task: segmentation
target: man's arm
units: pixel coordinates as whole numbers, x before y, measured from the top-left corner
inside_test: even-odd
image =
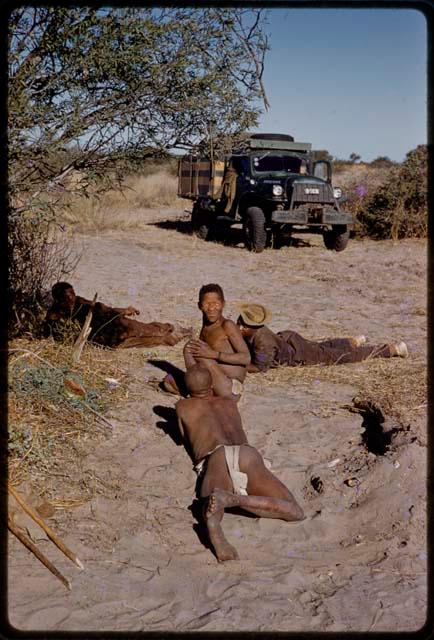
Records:
[[[224,364],[238,365],[247,366],[250,362],[250,353],[247,345],[237,325],[232,320],[225,320],[222,327],[235,353],[223,352],[215,350],[202,340],[191,340],[186,344],[185,351],[197,358],[203,358],[212,359]]]
[[[271,336],[265,335],[257,335],[251,344],[251,363],[246,370],[251,373],[264,372],[273,367],[277,358],[278,352],[278,345],[275,340],[273,335]]]
[[[184,441],[185,438],[185,432],[183,424],[181,414],[182,416],[182,406],[183,400],[179,400],[175,405],[176,415],[177,413],[178,425],[181,436]]]
[[[256,373],[261,371],[255,364],[251,363],[247,365],[247,372],[250,373]]]
[[[223,324],[223,328],[233,349],[234,349],[235,353],[218,352],[218,362],[226,364],[231,364],[248,366],[250,364],[251,358],[249,349],[239,328],[232,320],[227,319]]]
[[[140,311],[131,306],[125,308],[115,307],[111,307],[101,302],[96,302],[94,307],[103,313],[115,312],[119,315],[136,315],[140,314]],[[83,298],[77,295],[76,299],[80,304],[85,305],[92,305],[92,301]]]
[[[139,315],[141,311],[131,306],[126,307],[128,308],[114,308],[114,309],[118,314],[126,316]]]

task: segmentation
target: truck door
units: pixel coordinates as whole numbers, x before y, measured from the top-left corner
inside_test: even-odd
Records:
[[[313,163],[313,175],[330,183],[332,176],[332,171],[330,162],[324,160],[320,160]]]

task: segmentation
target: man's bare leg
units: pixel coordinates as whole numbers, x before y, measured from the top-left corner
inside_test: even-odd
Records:
[[[207,461],[205,473],[200,490],[200,495],[205,501],[203,509],[203,517],[207,530],[209,539],[214,549],[217,558],[219,562],[239,559],[237,551],[227,540],[224,535],[221,524],[224,514],[224,509],[213,509],[212,514],[209,505],[209,499],[216,487],[221,487],[223,491],[228,492],[232,489],[232,483],[227,469],[223,447],[213,452]]]
[[[165,390],[170,393],[178,396],[182,396],[184,394],[182,394],[176,381],[172,374],[168,373],[164,378],[162,382],[162,385]]]
[[[219,562],[230,560],[235,560],[239,559],[238,552],[227,540],[224,535],[221,525],[224,513],[224,508],[219,508],[214,505],[213,497],[215,492],[219,492],[221,491],[226,494],[232,495],[227,492],[219,489],[214,489],[213,493],[210,496],[204,509],[204,519],[207,527],[208,535]]]
[[[304,512],[294,499],[290,501],[273,497],[249,495],[239,495],[217,488],[215,488],[209,498],[206,517],[211,517],[215,514],[223,511],[227,508],[240,507],[260,517],[279,519],[289,522],[294,521],[299,521],[304,519]]]
[[[239,507],[260,517],[281,519],[288,522],[293,522],[303,520],[305,516],[303,511],[288,488],[270,471],[265,467],[262,457],[256,449],[247,445],[242,445],[240,449],[239,467],[242,472],[247,473],[248,478],[247,489],[248,495],[239,495],[232,492],[232,483],[227,469],[225,456],[223,448],[216,451],[210,458],[203,484],[203,495],[208,496],[204,517],[207,524],[210,539],[214,547],[218,560],[222,561],[239,558],[237,552],[225,539],[221,526],[224,510],[233,507]]]

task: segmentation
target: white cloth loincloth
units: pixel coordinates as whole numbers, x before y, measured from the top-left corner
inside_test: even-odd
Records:
[[[212,450],[205,455],[194,467],[195,472],[200,476],[204,471],[204,467],[205,463],[211,454],[221,447],[224,447],[227,467],[229,473],[233,484],[234,493],[240,495],[247,495],[247,489],[248,477],[246,473],[240,471],[239,466],[239,453],[241,445],[229,445],[219,444]],[[263,461],[267,469],[271,470],[271,462],[267,459],[263,458]],[[245,446],[251,446],[246,443]]]
[[[231,390],[233,395],[241,395],[243,391],[243,385],[240,381],[236,379],[232,379],[232,388]]]
[[[219,444],[212,450],[194,466],[194,469],[199,476],[203,473],[205,463],[209,456],[222,446],[224,448],[227,467],[229,473],[232,481],[234,494],[247,495],[247,490],[246,490],[248,479],[247,475],[239,470],[239,457],[240,445],[229,445]]]

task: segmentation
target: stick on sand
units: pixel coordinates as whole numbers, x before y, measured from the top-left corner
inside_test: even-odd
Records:
[[[77,566],[81,569],[85,569],[79,558],[62,542],[52,530],[33,509],[24,500],[15,490],[12,486],[7,486],[10,493],[21,506],[28,515],[45,531],[47,535],[58,548]]]
[[[97,297],[98,293],[95,293],[94,297],[89,310],[82,328],[78,337],[75,342],[73,347],[72,358],[73,364],[77,364],[79,362],[84,345],[90,333],[91,329],[90,325],[92,320],[93,310]]]
[[[71,590],[71,584],[46,557],[37,547],[13,522],[10,516],[8,516],[8,528],[37,558],[46,568],[61,581],[68,590]]]

